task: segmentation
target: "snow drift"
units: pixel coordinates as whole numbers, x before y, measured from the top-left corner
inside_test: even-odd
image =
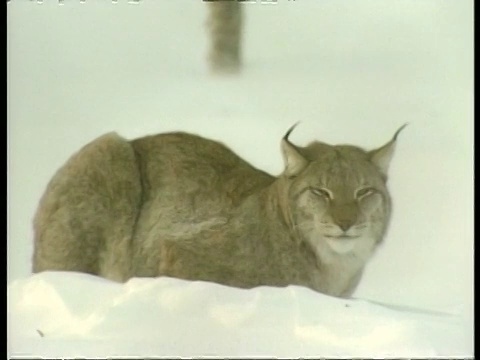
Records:
[[[9,349],[12,355],[105,357],[112,356],[203,356],[341,357],[416,357],[465,356],[465,320],[461,316],[388,306],[359,299],[344,300],[323,295],[302,287],[292,286],[285,288],[261,287],[248,290],[232,288],[207,282],[191,282],[168,278],[148,279],[133,279],[124,284],[119,284],[85,274],[51,272],[35,275],[28,279],[15,281],[8,288],[8,316],[10,327]]]

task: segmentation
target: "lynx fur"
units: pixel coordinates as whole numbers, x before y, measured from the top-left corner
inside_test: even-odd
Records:
[[[33,271],[58,270],[85,272],[121,282],[133,277],[169,276],[185,279],[210,281],[237,287],[248,288],[264,285],[283,287],[292,284],[304,286],[329,295],[347,297],[355,290],[367,261],[385,236],[391,213],[391,201],[386,185],[388,167],[394,150],[396,138],[402,127],[386,145],[371,151],[348,145],[331,146],[317,141],[303,148],[293,145],[288,139],[291,129],[282,140],[281,144],[285,165],[283,173],[275,177],[251,166],[221,143],[183,132],[161,134],[127,141],[115,133],[109,133],[91,142],[70,158],[51,180],[40,202],[34,221],[34,243]]]
[[[207,2],[208,12],[207,26],[209,33],[210,46],[209,51],[208,58],[210,70],[215,73],[234,73],[239,72],[241,65],[241,51],[242,29],[242,7],[239,0],[211,0]]]

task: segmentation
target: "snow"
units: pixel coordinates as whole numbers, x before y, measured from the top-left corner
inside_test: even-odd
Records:
[[[206,68],[205,6],[201,1],[72,1],[68,2],[13,0],[7,4],[8,218],[8,348],[10,355],[71,356],[135,355],[140,356],[341,356],[473,356],[473,1],[370,0],[354,1],[278,0],[277,4],[246,3],[245,68],[239,77],[211,77]],[[370,263],[353,300],[339,300],[298,287],[240,290],[213,284],[172,279],[134,279],[123,285],[83,274],[63,273],[30,274],[30,260],[33,249],[31,221],[40,197],[53,173],[81,146],[102,134],[113,130],[128,138],[180,129],[220,140],[254,165],[275,175],[283,171],[279,145],[281,137],[296,121],[302,121],[289,138],[301,146],[315,139],[331,143],[349,143],[371,148],[384,144],[405,121],[411,124],[401,133],[390,171],[389,185],[394,201],[394,212],[387,239]]]
[[[292,286],[285,288],[261,287],[249,290],[239,289],[203,282],[191,282],[168,278],[150,279],[133,279],[122,285],[88,275],[48,272],[13,282],[9,288],[9,312],[14,315],[10,326],[15,335],[9,344],[12,348],[42,356],[159,356],[225,356],[340,357],[369,357],[373,355],[380,357],[431,357],[464,353],[466,336],[465,320],[458,316],[410,309],[398,309],[358,299],[342,300],[317,293],[302,287]]]

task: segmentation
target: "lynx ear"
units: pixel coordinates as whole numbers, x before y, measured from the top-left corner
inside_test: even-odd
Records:
[[[290,128],[285,135],[282,140],[281,144],[282,152],[284,159],[285,163],[285,167],[284,174],[289,177],[295,176],[303,170],[307,166],[308,162],[300,153],[295,145],[292,144],[288,139],[288,137],[293,130],[298,124],[298,123]]]
[[[369,152],[370,161],[378,167],[382,173],[386,176],[388,172],[389,165],[393,155],[396,143],[396,140],[399,134],[408,124],[406,123],[399,128],[395,133],[392,139],[388,143],[381,147],[377,149],[373,150]]]

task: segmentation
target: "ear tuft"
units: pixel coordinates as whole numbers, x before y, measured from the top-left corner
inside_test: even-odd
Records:
[[[381,147],[377,149],[373,150],[369,152],[370,161],[377,166],[382,173],[387,177],[389,167],[395,148],[397,138],[400,133],[408,124],[408,122],[399,128],[395,133],[392,139],[388,143]]]
[[[291,133],[298,124],[298,122],[287,131],[281,142],[282,153],[284,158],[285,166],[284,174],[289,177],[294,177],[299,173],[308,165],[308,161],[301,155],[297,147],[290,142],[288,138]]]

